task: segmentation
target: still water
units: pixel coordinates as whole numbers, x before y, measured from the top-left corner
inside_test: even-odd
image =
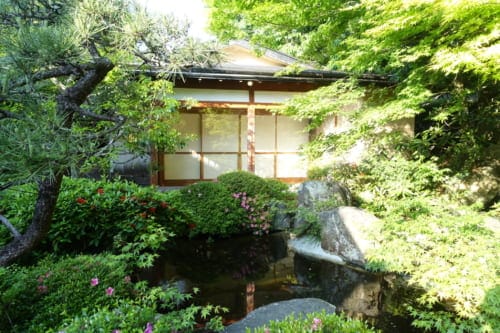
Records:
[[[230,311],[223,316],[226,324],[240,320],[248,313],[258,307],[275,302],[294,298],[317,297],[329,302],[350,316],[367,320],[385,333],[420,332],[409,326],[409,319],[392,317],[384,311],[385,280],[382,275],[376,275],[323,261],[310,260],[289,250],[287,244],[289,237],[288,233],[276,233],[268,236],[258,237],[245,236],[212,241],[208,240],[179,240],[163,253],[154,268],[144,273],[143,278],[156,285],[177,285],[181,290],[189,292],[196,286],[201,292],[195,297],[195,303],[203,305],[208,303],[227,307]]]

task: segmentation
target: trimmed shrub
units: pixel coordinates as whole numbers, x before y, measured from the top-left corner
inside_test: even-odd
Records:
[[[241,223],[245,220],[245,212],[239,204],[239,202],[225,186],[220,183],[214,182],[201,182],[186,187],[177,191],[172,191],[167,194],[167,199],[173,207],[183,211],[190,211],[188,219],[189,236],[206,235],[225,237],[242,231]]]
[[[294,200],[294,195],[289,190],[287,185],[275,179],[265,179],[251,173],[244,171],[235,171],[223,174],[218,177],[218,181],[229,189],[232,193],[246,193],[247,196],[252,197],[259,197],[262,199],[272,199],[281,201]]]

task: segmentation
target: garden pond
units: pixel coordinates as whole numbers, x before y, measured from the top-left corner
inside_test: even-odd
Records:
[[[389,290],[387,277],[324,261],[312,260],[292,252],[287,245],[290,235],[284,232],[263,236],[244,236],[228,239],[208,240],[204,239],[178,240],[170,245],[161,255],[153,268],[143,272],[141,278],[147,280],[154,285],[175,285],[183,291],[190,292],[197,287],[200,291],[194,298],[195,303],[202,305],[209,303],[226,307],[230,311],[224,315],[225,325],[242,319],[249,312],[263,305],[294,298],[317,297],[334,304],[337,308],[352,317],[366,320],[385,333],[421,332],[410,326],[410,319],[393,316],[386,312],[385,302],[389,298],[394,298],[394,292]]]

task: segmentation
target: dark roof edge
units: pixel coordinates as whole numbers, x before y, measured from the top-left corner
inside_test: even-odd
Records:
[[[177,76],[185,78],[231,80],[240,80],[249,81],[251,80],[273,82],[302,82],[325,83],[331,83],[343,79],[356,76],[360,82],[371,83],[377,83],[382,85],[386,85],[392,83],[390,76],[371,74],[354,75],[346,72],[319,70],[304,70],[298,73],[278,76],[273,72],[261,71],[240,71],[220,69],[210,68],[194,68],[185,69],[176,74]],[[146,70],[141,72],[155,76],[167,72],[158,68],[156,69]]]

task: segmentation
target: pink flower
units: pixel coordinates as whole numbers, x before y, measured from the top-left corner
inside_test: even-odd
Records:
[[[106,290],[106,295],[108,296],[112,296],[114,292],[114,288],[110,287],[109,286]]]
[[[266,327],[265,329],[264,327],[264,333],[270,333],[270,329]]]
[[[153,333],[153,326],[149,321],[146,326],[146,330],[145,328],[144,333]]]
[[[97,277],[93,277],[95,278],[92,278],[90,284],[91,282],[91,286],[97,286],[99,283],[99,281]]]
[[[311,326],[311,330],[314,331],[316,331],[320,330],[322,323],[321,319],[317,318],[313,318],[313,322]]]
[[[121,330],[115,329],[111,332],[114,333],[121,333]]]
[[[37,288],[38,292],[41,293],[47,293],[48,291],[48,289],[46,285],[39,285]]]

